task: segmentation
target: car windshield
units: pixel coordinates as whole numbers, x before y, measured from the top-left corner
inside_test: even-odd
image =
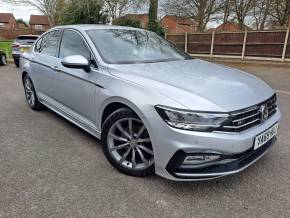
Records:
[[[177,49],[170,43],[165,40],[154,33],[148,31],[142,30],[109,29],[99,29],[97,30],[88,30],[87,32],[105,62],[112,64],[121,64],[144,63],[149,63],[171,61],[184,60],[190,58],[190,56]]]

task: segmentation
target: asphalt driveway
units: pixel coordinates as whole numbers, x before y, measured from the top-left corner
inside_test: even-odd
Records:
[[[154,176],[147,178],[134,178],[121,174],[111,167],[103,155],[99,141],[49,110],[35,112],[29,109],[25,101],[22,87],[17,70],[12,64],[5,67],[0,67],[0,217],[147,217],[290,217],[290,66],[247,64],[231,64],[227,64],[250,72],[267,81],[278,93],[279,103],[283,117],[278,141],[268,154],[255,164],[240,174],[205,182],[173,182]]]

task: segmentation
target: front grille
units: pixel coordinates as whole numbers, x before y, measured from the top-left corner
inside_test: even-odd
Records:
[[[265,101],[261,103],[251,107],[244,109],[236,111],[230,113],[230,121],[226,123],[221,127],[221,131],[232,132],[240,132],[246,130],[259,124],[260,124],[268,119],[272,116],[277,112],[277,101],[276,94],[272,96],[272,97]]]

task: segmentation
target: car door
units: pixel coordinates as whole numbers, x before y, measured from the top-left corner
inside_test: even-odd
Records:
[[[54,76],[53,87],[52,85],[54,98],[60,105],[61,103],[66,112],[66,113],[72,116],[79,121],[88,125],[94,127],[95,119],[96,114],[94,110],[94,99],[96,88],[95,84],[97,71],[94,59],[92,53],[87,44],[85,40],[79,32],[72,30],[66,29],[68,30],[64,30],[60,44],[59,52],[58,67],[58,72]],[[77,69],[67,68],[62,65],[61,62],[62,59],[68,56],[72,56],[75,55],[81,55],[87,59],[88,59],[91,64],[91,71],[87,72],[82,69]]]
[[[60,40],[61,32],[60,30],[56,30],[49,32],[39,39],[36,44],[32,53],[31,60],[32,78],[37,89],[38,94],[40,98],[52,98],[52,86],[51,86],[55,72],[55,68],[58,62],[58,45]]]

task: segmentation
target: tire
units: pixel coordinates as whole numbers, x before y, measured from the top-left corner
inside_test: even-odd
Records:
[[[18,67],[19,69],[20,63],[19,59],[15,59],[14,57],[14,62],[17,68]]]
[[[0,66],[4,66],[8,64],[7,63],[6,55],[2,53],[1,55],[0,53]]]
[[[103,152],[110,163],[114,167],[121,172],[131,176],[142,177],[150,175],[154,173],[154,156],[153,149],[149,135],[144,125],[138,116],[132,111],[126,108],[123,108],[116,111],[109,116],[106,120],[103,126],[101,139]]]
[[[37,97],[33,83],[31,79],[28,74],[25,74],[23,77],[23,83],[25,95],[27,102],[30,108],[36,111],[42,110],[43,108],[43,106],[39,101]]]

